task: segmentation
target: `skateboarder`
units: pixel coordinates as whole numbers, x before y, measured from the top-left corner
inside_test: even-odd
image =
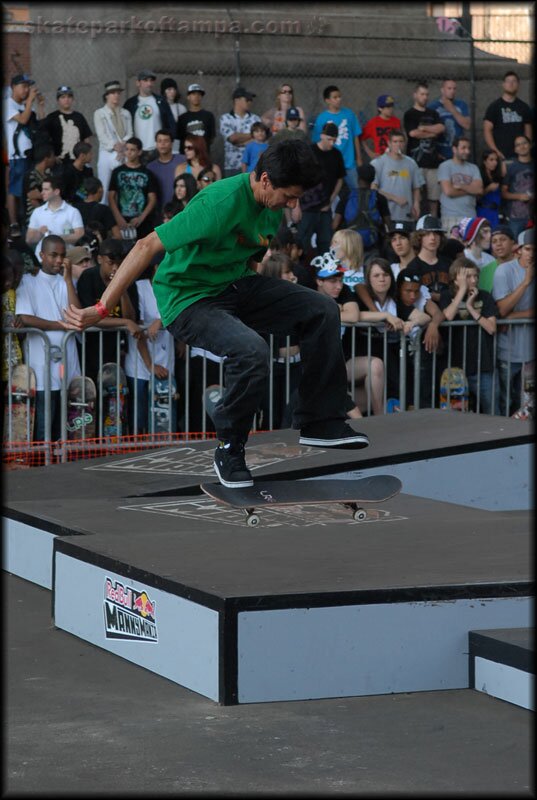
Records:
[[[244,448],[255,412],[264,391],[269,368],[269,349],[261,333],[287,334],[296,331],[299,338],[303,369],[293,427],[300,429],[300,443],[325,447],[364,447],[369,444],[366,434],[356,432],[345,423],[346,373],[339,332],[340,320],[338,305],[328,298],[303,286],[258,274],[254,269],[280,225],[284,208],[295,208],[303,191],[320,183],[318,168],[308,143],[294,139],[275,142],[261,155],[254,171],[218,181],[194,197],[184,211],[135,244],[97,304],[83,309],[69,307],[64,314],[66,329],[82,330],[104,318],[128,286],[138,278],[162,250],[167,251],[152,282],[162,321],[176,339],[225,357],[225,391],[215,410],[215,422],[219,443],[215,453],[215,469],[222,484],[232,488],[250,486],[253,482],[245,462]]]

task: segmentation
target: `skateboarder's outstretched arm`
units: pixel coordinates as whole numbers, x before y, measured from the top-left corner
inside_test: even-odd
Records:
[[[164,249],[163,245],[157,233],[154,231],[147,236],[139,240],[128,254],[103,294],[100,302],[106,310],[114,307],[131,284],[138,279],[143,272],[148,268],[153,258]],[[64,310],[64,321],[61,326],[67,329],[82,330],[101,321],[106,312],[100,313],[95,305],[80,309],[70,305],[68,309]]]

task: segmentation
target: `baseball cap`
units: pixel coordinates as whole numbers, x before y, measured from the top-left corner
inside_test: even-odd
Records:
[[[123,246],[121,241],[110,237],[101,242],[98,250],[98,254],[102,256],[120,256],[122,257],[124,253]]]
[[[57,100],[60,96],[67,94],[73,96],[73,92],[72,88],[66,85],[62,85],[57,88],[56,95]]]
[[[519,235],[516,243],[520,246],[529,245],[534,245],[534,228],[529,228],[522,231]]]
[[[332,277],[339,274],[343,274],[346,270],[339,259],[336,258],[333,249],[332,249],[327,252],[312,259],[311,264],[317,271],[317,277],[322,279]]]
[[[324,124],[321,132],[328,136],[335,137],[339,137],[339,130],[337,125],[333,122],[328,122]]]
[[[114,91],[125,91],[118,80],[112,80],[105,83],[104,88],[104,94],[106,95]]]
[[[137,76],[137,80],[152,79],[156,79],[156,75],[154,71],[147,69],[143,69],[138,72]]]
[[[414,224],[412,221],[403,220],[399,221],[394,221],[390,224],[388,233],[390,237],[396,234],[400,234],[409,238],[411,233],[414,229]]]
[[[203,96],[205,93],[205,91],[201,85],[197,83],[194,83],[187,86],[187,94],[189,94],[195,92],[200,92]]]
[[[24,83],[31,85],[35,84],[35,81],[30,78],[27,74],[18,74],[13,76],[11,80],[11,86],[12,86]]]
[[[91,260],[91,253],[89,248],[85,246],[76,246],[69,249],[66,254],[70,261],[74,264],[79,264],[82,260],[90,258]]]
[[[300,113],[297,107],[291,107],[287,110],[286,115],[286,120],[299,120],[300,118]]]
[[[233,92],[232,97],[233,99],[237,99],[244,96],[247,100],[251,100],[257,96],[255,94],[248,91],[242,86],[237,86]]]
[[[377,98],[377,107],[380,108],[388,106],[393,106],[395,103],[394,98],[390,95],[383,94]]]
[[[459,228],[463,241],[467,244],[471,244],[475,239],[481,227],[485,224],[490,226],[489,220],[484,217],[475,217],[473,218],[462,218],[459,224]]]
[[[492,231],[492,237],[496,234],[502,234],[508,237],[513,241],[517,241],[515,235],[509,225],[503,224],[499,224],[494,227]]]
[[[439,232],[439,233],[444,232],[441,222],[436,218],[431,215],[427,214],[420,217],[416,225],[416,231]]]

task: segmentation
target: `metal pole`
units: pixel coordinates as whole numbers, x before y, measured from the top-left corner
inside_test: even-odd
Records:
[[[475,58],[474,41],[472,33],[472,19],[469,2],[462,2],[462,22],[461,26],[468,39],[470,47],[470,72],[471,94],[470,106],[471,128],[471,134],[472,156],[474,163],[477,162],[477,157],[476,116],[476,90],[475,67]]]

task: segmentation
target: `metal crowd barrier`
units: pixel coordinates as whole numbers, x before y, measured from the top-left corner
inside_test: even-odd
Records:
[[[121,335],[127,328],[104,331],[99,328],[90,328],[82,334],[71,331],[65,332],[60,348],[51,345],[45,332],[35,328],[2,328],[4,353],[11,352],[12,337],[30,333],[38,335],[43,340],[45,356],[44,383],[44,442],[33,441],[28,427],[23,441],[17,441],[15,445],[46,449],[46,444],[51,442],[52,421],[51,417],[50,372],[51,363],[61,360],[60,435],[60,460],[65,460],[69,449],[84,448],[84,440],[70,441],[67,427],[69,404],[66,362],[66,350],[69,340],[74,336],[79,339],[81,374],[85,375],[87,351],[86,333],[99,333],[99,368],[103,365],[103,335],[116,334],[116,402],[120,405],[120,364],[122,360]],[[191,421],[195,412],[201,413],[201,424],[194,433],[207,435],[211,426],[206,407],[207,370],[208,360],[206,356],[194,356],[201,359],[201,393],[191,398],[193,357],[187,345],[184,349],[184,359],[179,359],[181,375],[175,374],[180,399],[173,398],[171,384],[169,388],[168,403],[176,405],[177,429],[188,436],[192,431]],[[407,385],[409,358],[413,358],[414,380],[411,392],[413,409],[423,408],[420,397],[423,387],[420,377],[423,354],[420,347],[409,347],[409,339],[402,332],[399,336],[399,407],[401,411],[407,410]],[[372,335],[377,336],[376,324],[360,322],[346,326],[352,329],[351,351],[350,394],[356,400],[356,375],[354,358],[357,352],[357,336],[365,331],[368,372],[365,413],[372,414],[371,381]],[[8,389],[12,386],[13,366],[9,362],[4,403],[4,448],[14,445],[14,396]],[[256,416],[252,429],[274,429],[275,401],[282,399],[274,396],[275,376],[275,360],[271,359],[268,381],[268,408],[261,418]],[[443,322],[441,328],[448,328],[447,343],[447,357],[443,365],[452,366],[452,340],[454,328],[464,327],[464,353],[463,370],[466,366],[466,340],[468,327],[477,323],[470,321]],[[135,372],[133,379],[134,392],[126,396],[126,402],[131,405],[132,429],[127,432],[136,435],[141,433],[137,426],[138,405],[141,401],[138,389],[137,358],[134,358]],[[439,362],[437,354],[433,353],[431,359],[431,407],[438,407],[437,393]],[[104,438],[103,401],[103,388],[96,385],[97,393],[96,436]],[[291,392],[290,369],[296,359],[288,357],[277,361],[285,364],[285,379],[284,383],[285,403],[289,403]],[[493,339],[493,409],[498,389],[497,337]],[[497,320],[499,326],[534,326],[534,319]],[[151,414],[147,426],[147,444],[154,444],[151,437],[155,432]],[[383,405],[385,413],[388,401],[387,384],[387,370],[384,370]],[[481,369],[482,330],[480,326],[478,337],[478,375]],[[28,364],[28,340],[25,336],[21,342],[24,363]],[[388,331],[382,334],[383,360],[385,364],[388,345]],[[221,359],[218,369],[218,385],[223,386],[224,367]],[[29,394],[24,400],[29,411],[33,399]],[[167,434],[177,433],[172,429],[171,414]],[[511,398],[508,390],[506,404],[508,413]],[[480,381],[478,377],[477,396],[480,397]],[[508,362],[508,382],[512,363]],[[269,343],[273,354],[273,336]],[[45,464],[51,459],[46,455]],[[154,372],[150,381],[154,383]],[[82,395],[82,405],[86,398]]]

